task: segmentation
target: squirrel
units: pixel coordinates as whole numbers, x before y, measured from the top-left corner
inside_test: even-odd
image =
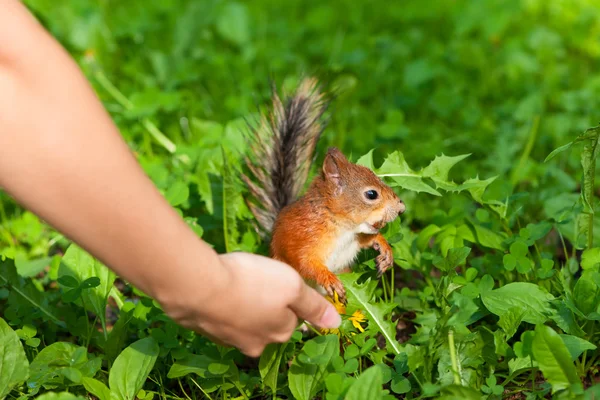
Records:
[[[336,274],[348,272],[361,249],[372,248],[379,252],[376,261],[379,277],[394,264],[392,248],[379,231],[407,209],[394,191],[368,168],[350,162],[339,149],[332,147],[328,149],[319,175],[315,177],[305,193],[300,196],[315,156],[315,148],[324,129],[322,119],[328,103],[314,78],[306,78],[301,81],[293,95],[281,100],[273,86],[272,91],[272,107],[266,115],[262,114],[258,124],[247,131],[249,150],[244,159],[250,173],[242,173],[241,177],[248,187],[250,195],[246,202],[258,224],[257,228],[264,238],[270,237],[269,256],[293,267],[309,285],[334,299],[335,293],[342,304],[347,304],[346,291]]]

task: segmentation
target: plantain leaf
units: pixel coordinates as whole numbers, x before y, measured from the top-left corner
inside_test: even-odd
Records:
[[[259,371],[265,385],[270,388],[273,393],[276,393],[277,387],[277,381],[282,357],[286,349],[288,344],[271,343],[267,346],[260,357],[259,364]]]
[[[20,340],[18,336],[12,328],[6,323],[4,319],[0,318],[0,399],[3,399],[16,386],[26,381],[29,374],[29,363]]]
[[[532,345],[532,351],[541,371],[546,379],[552,386],[552,392],[566,389],[574,385],[581,385],[576,369],[571,359],[571,356],[560,335],[551,328],[540,324],[535,327],[535,338]]]
[[[382,388],[383,382],[383,374],[379,365],[374,365],[364,371],[349,389],[344,399],[349,400],[377,400],[383,398]]]

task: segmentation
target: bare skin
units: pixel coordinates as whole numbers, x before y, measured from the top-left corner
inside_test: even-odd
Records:
[[[322,328],[338,327],[341,321],[334,307],[313,289],[307,286],[296,272],[286,264],[261,256],[244,253],[219,255],[195,235],[168,204],[142,170],[83,75],[69,56],[17,0],[5,0],[0,13],[0,158],[0,186],[14,198],[102,261],[123,278],[161,303],[168,315],[183,326],[204,334],[223,344],[234,346],[250,356],[259,356],[268,343],[288,341],[300,318]]]

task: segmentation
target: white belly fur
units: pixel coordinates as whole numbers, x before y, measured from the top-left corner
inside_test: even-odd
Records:
[[[355,260],[360,250],[360,246],[355,232],[349,231],[342,234],[337,240],[333,250],[327,259],[325,264],[331,272],[336,273],[351,265]]]

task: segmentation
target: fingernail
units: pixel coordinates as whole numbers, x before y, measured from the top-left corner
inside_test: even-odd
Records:
[[[329,305],[321,319],[320,324],[321,327],[330,329],[339,327],[342,321],[340,316],[334,306]]]

